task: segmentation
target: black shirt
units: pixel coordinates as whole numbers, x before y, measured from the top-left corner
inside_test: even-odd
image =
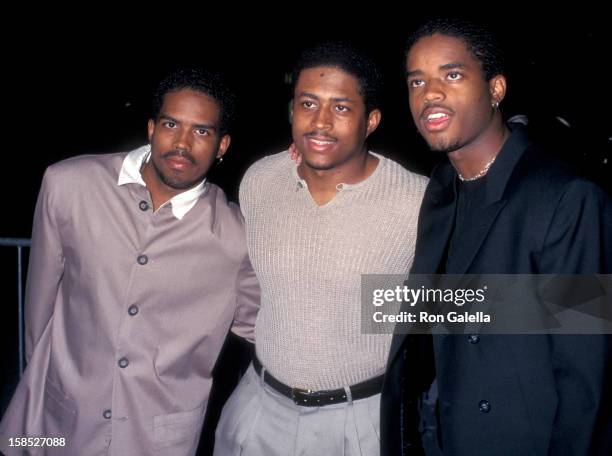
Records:
[[[485,206],[485,192],[487,175],[472,181],[462,181],[457,178],[456,183],[457,201],[455,217],[455,221],[452,234],[450,238],[445,268],[445,272],[451,274],[458,270],[457,261],[458,259],[457,254],[461,239],[464,233],[473,229],[480,220],[479,216]]]

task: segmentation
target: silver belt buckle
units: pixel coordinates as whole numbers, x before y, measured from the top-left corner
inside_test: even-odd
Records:
[[[296,405],[303,405],[307,403],[308,399],[312,399],[311,393],[312,395],[313,391],[309,389],[291,388],[291,397]]]

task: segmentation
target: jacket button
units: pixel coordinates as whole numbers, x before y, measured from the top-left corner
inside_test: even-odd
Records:
[[[128,309],[128,314],[131,316],[135,316],[139,311],[139,309],[137,305],[131,305]]]
[[[479,403],[479,410],[483,413],[489,413],[491,409],[491,405],[489,401],[485,400],[481,400]]]
[[[104,419],[110,419],[112,416],[111,410],[109,409],[105,410],[104,410],[102,415]]]
[[[477,334],[471,334],[468,336],[468,340],[471,344],[475,344],[479,343],[480,339],[480,336]]]
[[[139,206],[140,210],[145,211],[147,211],[149,208],[149,203],[148,205],[147,201],[142,200],[141,202],[140,200]]]
[[[127,358],[124,357],[120,359],[119,358],[118,365],[120,368],[124,368],[128,366],[129,364],[129,362]]]
[[[148,263],[148,259],[147,255],[139,255],[137,258],[137,262],[141,265],[145,265]]]

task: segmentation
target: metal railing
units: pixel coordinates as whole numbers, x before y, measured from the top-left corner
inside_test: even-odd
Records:
[[[24,353],[25,349],[24,342],[24,301],[23,296],[24,292],[23,281],[23,248],[25,247],[29,248],[31,245],[31,240],[26,238],[0,238],[0,246],[17,247],[17,290],[18,312],[18,328],[19,362],[19,375],[21,376],[24,370]]]

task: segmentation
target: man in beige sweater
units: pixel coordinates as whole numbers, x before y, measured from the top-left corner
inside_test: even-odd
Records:
[[[286,152],[266,157],[250,167],[240,187],[240,201],[246,224],[248,251],[262,288],[261,310],[256,323],[256,359],[225,407],[216,435],[215,455],[377,455],[379,451],[379,405],[381,385],[391,339],[391,334],[362,334],[360,324],[360,281],[362,273],[407,274],[413,259],[418,213],[427,179],[409,172],[393,161],[367,150],[366,139],[378,126],[382,115],[378,108],[380,76],[372,61],[350,46],[327,43],[304,52],[293,73],[292,135],[303,161],[297,166]]]

